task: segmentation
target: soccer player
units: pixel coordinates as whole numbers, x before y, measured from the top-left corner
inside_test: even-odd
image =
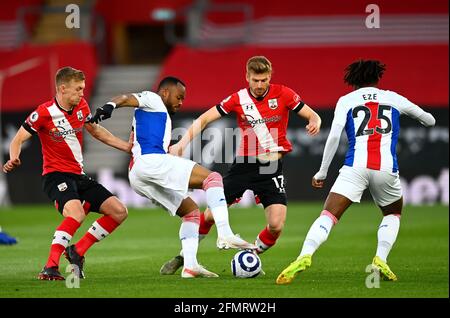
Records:
[[[271,62],[264,56],[253,56],[246,63],[246,79],[249,86],[238,91],[204,113],[196,120],[179,142],[170,148],[170,152],[180,156],[189,143],[210,123],[232,112],[236,113],[241,136],[240,147],[232,165],[224,179],[225,196],[227,204],[230,205],[239,200],[248,188],[254,192],[256,201],[262,203],[265,210],[267,224],[256,238],[257,253],[263,253],[275,244],[284,226],[287,210],[286,186],[283,174],[282,157],[293,149],[286,136],[289,114],[290,110],[308,121],[306,128],[308,134],[313,136],[319,133],[321,122],[320,117],[308,106],[304,103],[298,94],[288,87],[277,84],[271,84],[272,66]],[[180,254],[164,264],[160,270],[160,274],[173,274],[183,263],[183,256]],[[210,230],[215,220],[208,209],[201,215],[200,238],[204,237]]]
[[[83,96],[85,85],[85,77],[83,72],[70,67],[65,67],[58,70],[56,74],[56,96],[49,101],[38,106],[36,110],[31,113],[20,128],[10,144],[10,159],[3,165],[3,172],[8,173],[21,165],[20,155],[22,144],[33,136],[37,134],[42,145],[43,161],[42,185],[44,191],[55,204],[56,208],[63,215],[64,219],[60,225],[56,228],[50,250],[50,254],[46,264],[37,277],[41,280],[65,280],[58,269],[62,252],[73,266],[75,275],[84,279],[83,265],[85,253],[93,244],[103,239],[117,228],[127,217],[127,209],[120,200],[101,185],[84,173],[82,151],[84,127],[95,138],[108,145],[129,153],[131,148],[131,144],[115,137],[108,131],[100,125],[88,122],[92,116],[88,105]],[[89,211],[99,212],[104,215],[96,220],[85,235],[74,245],[68,245],[71,239],[85,218]]]
[[[298,258],[282,271],[276,280],[276,284],[290,284],[296,275],[310,267],[313,254],[328,237],[333,227],[353,202],[359,202],[364,191],[368,188],[376,204],[380,207],[383,217],[377,233],[378,243],[371,267],[378,271],[383,279],[391,281],[398,280],[387,264],[387,257],[396,240],[399,229],[403,202],[396,151],[396,146],[399,133],[399,118],[403,113],[415,119],[428,128],[436,123],[434,117],[404,97],[392,91],[378,89],[377,86],[385,70],[385,65],[376,60],[359,60],[347,66],[344,81],[355,90],[340,98],[337,103],[331,129],[326,143],[320,168],[312,179],[312,187],[323,188],[328,170],[339,144],[341,133],[345,126],[349,144],[344,164],[325,202],[323,210],[309,230]]]
[[[216,172],[212,172],[190,160],[171,155],[167,153],[171,135],[171,120],[170,115],[174,115],[181,107],[186,93],[185,83],[174,77],[166,77],[160,82],[156,93],[148,91],[139,93],[120,95],[114,98],[103,106],[97,109],[92,121],[96,122],[109,118],[116,107],[135,107],[132,129],[133,146],[129,174],[130,185],[137,193],[148,198],[161,206],[173,216],[178,215],[182,220],[179,234],[185,259],[184,266],[181,276],[185,278],[204,277],[219,277],[214,273],[209,271],[197,262],[198,232],[200,220],[200,212],[198,206],[188,195],[188,188],[203,189],[206,193],[207,203],[216,221],[218,234],[217,247],[221,249],[235,248],[252,249],[256,247],[233,234],[229,224],[228,211],[224,195],[222,176]]]

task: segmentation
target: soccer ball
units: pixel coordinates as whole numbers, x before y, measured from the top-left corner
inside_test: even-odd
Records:
[[[247,250],[243,250],[236,253],[231,261],[231,269],[234,276],[240,278],[252,278],[257,276],[261,271],[261,262],[260,258],[256,254],[251,251]]]

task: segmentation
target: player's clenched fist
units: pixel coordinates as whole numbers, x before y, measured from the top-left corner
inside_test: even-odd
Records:
[[[313,176],[312,181],[312,186],[315,188],[319,188],[317,189],[323,188],[325,180],[327,176],[327,173],[323,172],[324,171],[319,171]]]
[[[97,108],[95,114],[90,121],[92,123],[97,123],[102,121],[103,120],[110,118],[114,109],[115,109],[115,104],[110,102],[108,103],[107,103],[101,107]]]
[[[9,160],[4,164],[3,168],[3,172],[6,173],[7,173],[13,170],[19,166],[20,166],[21,162],[19,158],[15,158],[17,159]]]
[[[315,188],[319,188],[317,189],[323,188],[324,184],[324,180],[318,180],[314,178],[312,178],[312,186]]]

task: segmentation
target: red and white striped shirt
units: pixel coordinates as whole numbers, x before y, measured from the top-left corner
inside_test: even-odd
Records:
[[[79,174],[83,174],[83,158],[82,154],[83,136],[83,125],[90,120],[91,116],[90,109],[85,99],[82,99],[78,105],[69,112],[61,108],[55,98],[38,106],[28,117],[22,126],[32,134],[37,134],[41,142],[43,158],[43,175],[53,172],[65,172]]]
[[[248,88],[242,89],[228,97],[216,106],[219,112],[223,115],[233,112],[236,112],[238,125],[241,132],[241,141],[237,156],[253,156],[266,153],[275,152],[287,153],[292,151],[292,145],[286,137],[287,128],[289,117],[289,109],[298,113],[304,104],[299,95],[289,88],[285,86],[272,83],[264,97],[256,99],[250,92]]]

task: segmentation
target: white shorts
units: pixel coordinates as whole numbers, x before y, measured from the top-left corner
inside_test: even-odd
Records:
[[[190,160],[168,154],[148,154],[138,157],[129,173],[129,178],[130,184],[135,192],[150,199],[151,201],[167,210],[170,214],[174,216],[180,205],[183,200],[188,197],[188,190],[189,182],[192,170],[196,163]]]
[[[359,202],[365,189],[369,188],[369,190],[375,203],[379,206],[383,207],[393,203],[400,199],[402,196],[402,192],[399,175],[398,174],[393,174],[383,171],[369,169],[365,168],[344,166],[339,170],[339,175],[330,191],[336,193],[343,195],[353,202]]]

